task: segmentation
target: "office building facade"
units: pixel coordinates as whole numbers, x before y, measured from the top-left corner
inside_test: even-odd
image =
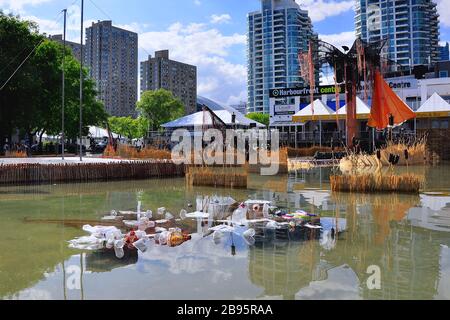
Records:
[[[81,44],[69,41],[66,40],[66,47],[70,48],[75,58],[79,61],[81,61]],[[49,36],[49,39],[59,43],[63,44],[63,35],[59,34],[60,35],[55,35]],[[83,50],[85,50],[85,48],[83,45]]]
[[[317,38],[307,11],[300,9],[299,5],[293,0],[261,0],[261,10],[248,14],[248,45],[248,100],[247,111],[269,113],[270,109],[269,100],[269,90],[279,88],[292,88],[306,85],[299,75],[300,71],[298,55],[300,51],[307,51],[310,38]]]
[[[417,65],[427,65],[435,63],[440,60],[439,43],[439,17],[435,3],[431,0],[357,0],[355,20],[356,36],[366,41],[371,42],[379,41],[383,39],[388,40],[383,50],[383,55],[401,65],[401,68],[408,68]]]
[[[197,67],[192,65],[187,64],[169,59],[169,50],[155,51],[155,57],[149,56],[147,61],[141,61],[141,94],[146,91],[152,90],[165,89],[172,92],[172,94],[182,102],[185,107],[186,114],[191,114],[196,112],[197,106]]]
[[[440,53],[440,61],[446,61],[450,60],[450,51],[449,44],[448,42],[444,45],[439,47]]]
[[[138,79],[138,36],[136,33],[119,28],[113,26],[111,21],[99,21],[86,29],[86,45],[85,62],[87,67],[89,68],[90,76],[96,81],[99,99],[103,101],[106,111],[112,116],[136,116],[136,110]]]

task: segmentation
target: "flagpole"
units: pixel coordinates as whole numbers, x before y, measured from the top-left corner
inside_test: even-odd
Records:
[[[66,159],[65,158],[65,63],[66,41],[66,27],[67,9],[63,9],[64,15],[64,21],[63,42],[63,47],[62,68],[62,134],[61,138],[62,156],[62,160]]]
[[[79,122],[80,120],[79,127],[80,147],[79,146],[80,157],[80,161],[83,161],[83,157],[82,138],[82,115],[83,93],[83,62],[84,58],[83,53],[83,31],[84,25],[83,27],[84,13],[84,0],[81,0],[81,39],[80,43],[81,47],[80,54],[81,52],[80,71],[80,96],[79,117]]]

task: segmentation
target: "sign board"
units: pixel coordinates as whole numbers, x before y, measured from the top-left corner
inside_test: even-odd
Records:
[[[305,87],[301,88],[288,88],[274,89],[270,90],[269,94],[270,98],[275,98],[296,97],[308,97],[311,95],[311,91],[310,87]],[[336,94],[336,87],[333,85],[329,85],[325,86],[320,86],[316,87],[313,93],[315,95]],[[340,90],[339,93],[345,93],[345,86],[339,86],[338,89]]]
[[[288,105],[275,105],[274,108],[274,116],[291,116],[296,114],[297,110],[296,106]]]

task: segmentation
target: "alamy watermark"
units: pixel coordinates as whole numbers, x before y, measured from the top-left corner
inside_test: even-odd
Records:
[[[228,129],[223,131],[216,129],[209,129],[204,131],[197,127],[193,132],[183,129],[175,130],[172,134],[171,141],[176,144],[172,151],[172,159],[176,164],[213,165],[243,165],[247,163],[251,165],[257,165],[261,166],[261,175],[275,175],[279,173],[280,157],[280,142],[278,130],[256,129],[245,130],[235,129],[237,130]]]

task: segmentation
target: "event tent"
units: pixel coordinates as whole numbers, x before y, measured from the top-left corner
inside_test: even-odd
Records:
[[[316,100],[315,100],[313,104],[310,104],[303,109],[301,110],[293,116],[293,122],[301,123],[304,122],[316,120],[321,120],[321,117],[325,116],[329,116],[333,114],[335,112],[331,108],[324,104],[322,100],[318,99]]]
[[[368,118],[370,114],[370,109],[366,103],[361,99],[358,96],[356,99],[356,110],[357,118],[360,119],[368,119]],[[347,105],[345,105],[345,106],[339,109],[335,114],[336,114],[340,116],[346,116],[347,114]]]
[[[211,126],[213,122],[212,116],[209,112],[205,112],[201,111],[175,120],[168,123],[162,125],[162,127],[168,129],[185,128],[189,128],[205,126]],[[231,127],[234,125],[238,128],[249,128],[253,124],[259,128],[263,128],[266,126],[262,124],[247,118],[237,111],[235,112],[231,112],[230,110],[211,110],[215,115],[219,119],[228,126]],[[235,114],[236,118],[235,124],[232,123],[232,117],[233,113]]]
[[[436,93],[434,93],[416,112],[418,118],[444,117],[450,117],[450,104],[448,103],[441,97]]]

